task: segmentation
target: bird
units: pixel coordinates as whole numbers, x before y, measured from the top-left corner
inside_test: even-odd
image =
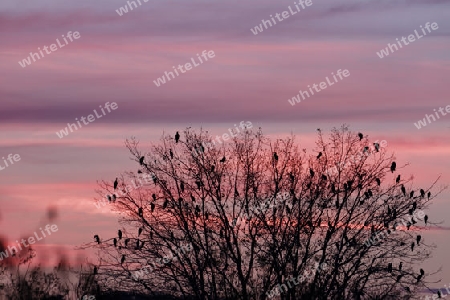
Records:
[[[403,276],[402,274],[401,274],[397,276],[396,281],[397,282],[399,282]]]
[[[417,206],[417,202],[415,200],[412,205],[413,205],[413,208],[412,206],[413,210],[416,210]]]
[[[426,225],[428,221],[428,215],[425,215],[424,219],[425,223]]]
[[[425,191],[422,189],[420,189],[420,192],[422,199],[425,195]]]
[[[98,274],[98,270],[97,266],[94,266],[93,274],[96,275]]]
[[[169,149],[170,158],[173,159],[174,154],[173,153],[172,149]]]
[[[182,192],[184,192],[185,186],[184,187],[184,183],[182,180],[180,183],[180,188]]]
[[[278,161],[278,157],[279,158],[276,152],[273,152],[273,157],[275,161]]]
[[[141,174],[143,172],[140,170],[138,170],[138,173]]]
[[[224,163],[226,160],[225,156],[224,155],[220,161],[220,163]]]
[[[410,194],[410,198],[413,198],[414,194],[414,191],[411,191]]]
[[[163,209],[167,208],[168,202],[168,200],[165,200],[163,204],[163,208],[162,206]]]
[[[367,146],[365,146],[363,152],[364,153],[368,152],[369,151],[369,147]]]
[[[396,162],[394,162],[396,161],[392,162],[390,169],[392,173],[396,170]]]
[[[391,273],[392,273],[392,263],[389,263],[388,266],[388,272]]]
[[[396,179],[396,183],[399,183],[400,181],[400,177],[402,176],[398,175]]]
[[[124,242],[125,246],[127,246],[130,240],[128,237],[127,240],[126,238]]]
[[[142,234],[143,229],[141,226],[138,230],[138,236],[140,236],[141,232]]]
[[[195,198],[191,193],[190,197],[191,195],[191,199],[194,203],[195,202]]]
[[[374,179],[376,180],[378,186],[380,186],[381,182],[382,181],[378,178]]]
[[[363,140],[363,135],[360,131],[358,134],[358,136],[361,142],[362,138]]]
[[[417,278],[417,283],[420,282],[420,281],[423,276],[424,275],[419,275]]]
[[[309,171],[310,169],[310,173],[311,177],[314,177],[315,172],[310,168]]]
[[[428,192],[427,197],[429,199],[431,195],[431,192]]]
[[[420,269],[420,273],[423,277],[425,273],[423,269]]]
[[[375,148],[376,152],[379,152],[380,147],[379,143],[373,143],[373,144]]]
[[[400,262],[399,267],[399,271],[403,270],[402,269],[402,264],[404,263]]]
[[[150,205],[151,211],[152,212],[154,212],[155,206],[156,205],[152,202]]]
[[[116,200],[116,196],[114,193],[112,196],[112,201],[115,202]]]
[[[318,159],[322,156],[322,152],[319,152],[318,156],[317,154],[317,159]]]
[[[100,239],[98,235],[94,235],[94,238],[97,243],[100,244]]]
[[[119,228],[118,232],[118,236],[120,241],[122,238],[122,232]]]
[[[421,239],[421,235],[417,235],[416,239],[417,243],[418,246]]]
[[[107,198],[110,203],[112,200],[111,196],[109,195],[108,194]]]
[[[180,138],[180,135],[178,131],[177,131],[175,135],[175,141],[177,144]]]
[[[121,264],[123,264],[125,260],[125,255],[122,255],[121,262]]]
[[[325,181],[327,180],[327,176],[323,174],[322,173],[321,179]]]
[[[117,247],[117,240],[115,237],[113,240],[114,247]]]
[[[141,218],[143,215],[143,211],[142,207],[139,207],[138,212],[138,214]]]
[[[144,163],[144,161],[145,157],[143,156],[141,156],[139,160],[140,165],[143,165]]]
[[[118,178],[116,178],[114,182],[114,190],[116,190],[118,183]]]
[[[415,244],[413,241],[411,244],[411,251],[415,250],[414,249]]]
[[[156,195],[154,194],[152,194],[152,198],[155,202],[156,199]]]
[[[406,189],[402,183],[401,190],[404,196],[406,196]]]
[[[139,249],[139,245],[140,243],[138,239],[136,242],[136,245],[135,250],[138,250]]]

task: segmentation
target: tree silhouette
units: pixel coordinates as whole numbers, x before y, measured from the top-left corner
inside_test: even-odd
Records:
[[[377,143],[371,144],[368,139],[344,127],[333,129],[327,141],[319,129],[315,152],[310,155],[295,143],[293,136],[273,141],[259,131],[245,130],[221,147],[204,148],[212,142],[208,132],[186,129],[176,142],[172,136],[163,135],[160,144],[153,146],[149,153],[142,153],[135,138],[127,140],[126,145],[138,167],[137,172],[126,172],[119,178],[116,190],[112,181],[101,181],[98,193],[103,198],[114,193],[118,200],[110,207],[121,215],[120,224],[123,237],[114,236],[88,245],[99,249],[101,257],[99,273],[104,285],[126,291],[140,290],[152,295],[169,295],[198,299],[267,299],[277,295],[284,299],[412,299],[416,291],[425,286],[429,270],[423,271],[417,266],[428,257],[432,248],[420,234],[431,222],[422,210],[443,190],[431,192],[437,181],[427,188],[419,190],[412,187],[413,178],[398,177],[403,167]],[[132,188],[126,181],[137,181],[141,184]]]

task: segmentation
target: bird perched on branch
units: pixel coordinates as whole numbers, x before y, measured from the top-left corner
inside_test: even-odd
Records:
[[[120,241],[122,238],[122,232],[119,228],[118,232],[118,236]]]
[[[116,178],[114,182],[114,189],[115,191],[118,185],[118,178]]]
[[[358,134],[358,135],[360,142],[363,138],[363,135],[360,131]]]
[[[394,162],[396,161],[392,162],[390,169],[392,173],[396,170],[396,162]]]
[[[399,174],[396,179],[396,180],[397,185],[400,181],[401,176]]]
[[[178,131],[177,131],[175,135],[175,141],[177,144],[180,138],[180,135]]]
[[[98,235],[94,235],[94,238],[97,243],[100,244],[100,239]]]

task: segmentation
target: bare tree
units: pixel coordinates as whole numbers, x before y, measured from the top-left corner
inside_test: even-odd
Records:
[[[102,181],[98,192],[101,198],[108,197],[112,209],[121,214],[120,227],[112,238],[95,237],[95,242],[85,246],[98,248],[101,254],[101,262],[98,267],[104,285],[129,291],[139,289],[152,295],[167,294],[198,299],[266,299],[278,294],[283,299],[411,299],[417,289],[426,285],[427,272],[415,266],[427,258],[432,247],[419,234],[430,222],[422,211],[442,190],[430,193],[436,182],[426,189],[413,189],[412,178],[402,178],[394,157],[362,135],[351,132],[345,126],[333,130],[327,142],[320,131],[314,154],[309,154],[295,144],[294,137],[272,141],[264,136],[260,130],[256,132],[246,129],[225,146],[209,148],[212,139],[207,132],[187,129],[180,135],[162,137],[160,144],[153,146],[149,153],[141,152],[135,139],[127,140],[126,146],[139,166],[137,172],[126,172],[113,182]],[[384,236],[375,243],[371,238],[381,232]]]

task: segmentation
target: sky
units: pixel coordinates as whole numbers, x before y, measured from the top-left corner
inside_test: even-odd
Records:
[[[225,133],[241,121],[249,121],[272,137],[294,133],[305,148],[312,150],[318,127],[325,133],[345,123],[354,131],[361,131],[373,140],[385,140],[400,164],[410,164],[402,173],[414,175],[416,186],[428,186],[440,175],[439,187],[450,182],[450,116],[443,116],[419,129],[414,124],[435,110],[450,105],[450,85],[445,83],[450,74],[450,22],[448,17],[450,0],[362,0],[312,1],[312,5],[254,36],[250,30],[271,16],[294,7],[293,1],[248,0],[244,1],[150,0],[120,16],[116,11],[128,2],[119,0],[101,1],[33,1],[1,0],[0,8],[0,157],[19,153],[21,160],[0,171],[0,234],[11,242],[46,224],[45,214],[50,205],[58,208],[58,232],[46,238],[37,248],[43,262],[48,263],[48,253],[64,247],[73,259],[86,254],[73,248],[92,241],[92,235],[112,236],[118,229],[117,216],[106,207],[98,209],[93,205],[98,180],[112,180],[123,171],[137,169],[124,145],[125,139],[135,136],[145,148],[157,142],[163,132],[172,134],[189,126],[209,130],[213,135]],[[424,233],[425,242],[438,245],[427,265],[428,270],[443,268],[434,278],[443,280],[436,287],[450,283],[449,241],[450,212],[449,191],[444,191],[426,213],[435,221],[442,221],[442,228]],[[158,87],[153,82],[175,66],[189,62],[204,51],[214,51],[215,57]],[[309,86],[324,81],[339,69],[348,71],[351,75],[293,106],[287,101]],[[381,59],[377,53],[399,38],[413,34],[428,22],[439,24],[437,29]],[[19,63],[31,53],[55,43],[70,31],[80,33],[79,38],[23,68]],[[107,103],[117,102],[117,108],[62,138],[55,134],[77,119],[91,114]]]

